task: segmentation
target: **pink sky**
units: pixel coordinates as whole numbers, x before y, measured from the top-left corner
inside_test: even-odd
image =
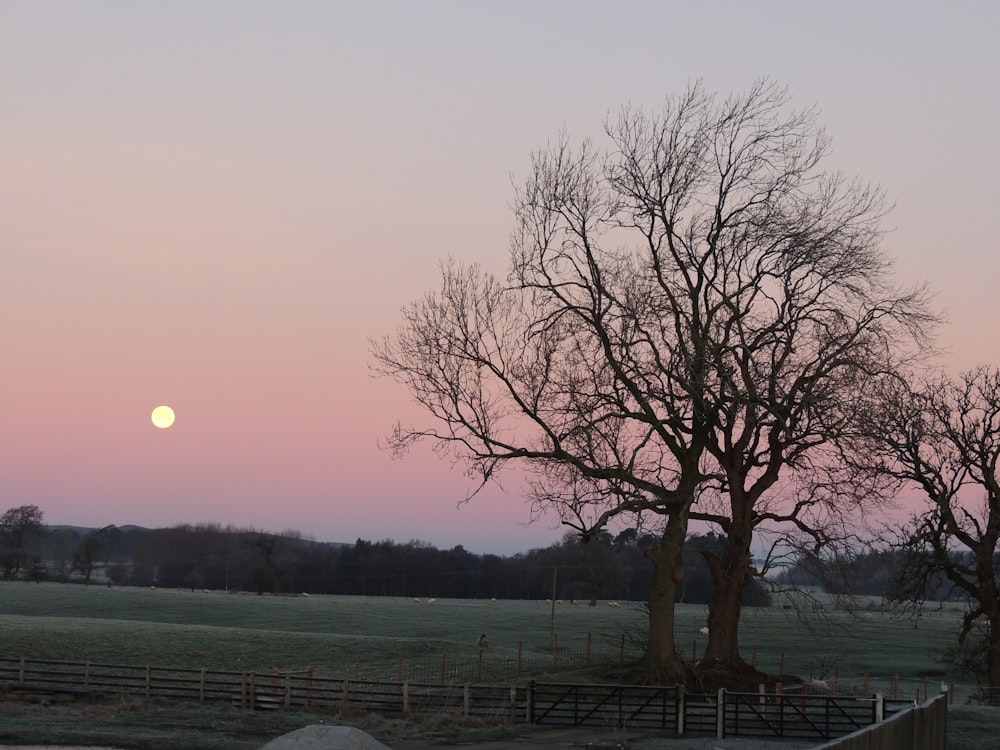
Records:
[[[451,256],[505,272],[512,186],[524,177],[530,152],[564,129],[576,137],[599,136],[603,115],[627,102],[651,108],[698,76],[714,91],[742,89],[763,74],[788,85],[798,104],[817,104],[835,144],[830,166],[881,184],[896,204],[885,246],[897,259],[900,280],[931,283],[951,321],[941,332],[954,370],[999,361],[996,218],[1000,195],[998,6],[986,3],[806,3],[362,2],[12,2],[0,4],[0,507],[37,503],[49,523],[90,525],[218,522],[300,532],[326,541],[393,538],[507,554],[549,544],[563,534],[550,520],[531,525],[516,482],[457,508],[468,487],[460,472],[423,451],[396,462],[376,445],[397,418],[417,418],[402,387],[369,377],[367,340],[393,330],[401,306],[435,285],[438,260]],[[174,407],[178,422],[167,431],[153,428],[148,415],[161,402]]]

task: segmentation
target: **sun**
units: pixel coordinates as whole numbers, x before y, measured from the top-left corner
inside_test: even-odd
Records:
[[[163,429],[169,428],[175,422],[175,416],[174,411],[168,406],[162,405],[155,408],[151,415],[152,423],[157,427]]]

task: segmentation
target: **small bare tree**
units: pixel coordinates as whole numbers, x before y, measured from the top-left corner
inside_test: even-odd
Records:
[[[3,544],[2,560],[4,580],[11,580],[30,562],[30,556],[25,549],[25,541],[31,534],[41,532],[44,528],[43,522],[44,514],[36,505],[24,505],[8,509],[0,517],[0,540]]]
[[[985,666],[990,687],[1000,687],[1000,591],[997,549],[1000,532],[1000,370],[981,366],[954,379],[941,374],[919,385],[896,378],[881,383],[868,419],[862,424],[868,427],[851,447],[857,466],[867,467],[897,481],[900,493],[916,493],[926,501],[926,509],[914,517],[904,540],[904,570],[897,593],[921,602],[932,583],[937,589],[942,574],[956,590],[965,594],[971,604],[965,615],[960,641],[964,642],[971,634],[979,644],[985,643]],[[978,627],[985,618],[985,636]]]
[[[699,493],[711,485],[729,496],[728,506],[704,512],[731,536],[731,549],[713,563],[720,600],[709,650],[723,668],[738,662],[736,632],[753,531],[763,511],[761,501],[786,467],[806,467],[806,453],[828,438],[837,400],[857,384],[860,370],[882,364],[885,353],[922,300],[918,293],[898,293],[887,282],[888,263],[877,250],[878,224],[885,210],[880,192],[818,169],[829,144],[812,111],[788,112],[788,94],[764,80],[744,94],[721,99],[694,85],[653,117],[629,108],[605,124],[610,146],[602,153],[588,140],[574,150],[565,136],[533,157],[531,173],[515,199],[510,271],[506,283],[477,269],[444,264],[441,289],[406,307],[397,335],[372,344],[376,371],[401,381],[433,418],[431,427],[397,426],[389,444],[398,452],[423,439],[466,465],[482,484],[512,462],[526,469],[535,511],[551,510],[585,536],[620,518],[640,525],[650,516],[663,534],[648,555],[655,568],[649,603],[647,661],[659,679],[685,680],[688,674],[673,641],[674,599],[683,576],[682,547]]]

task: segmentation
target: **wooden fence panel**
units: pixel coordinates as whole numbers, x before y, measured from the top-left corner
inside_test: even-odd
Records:
[[[918,706],[912,705],[881,722],[839,738],[820,746],[815,750],[892,750],[903,747],[915,750],[937,750],[947,747],[947,722],[948,694],[942,694]]]

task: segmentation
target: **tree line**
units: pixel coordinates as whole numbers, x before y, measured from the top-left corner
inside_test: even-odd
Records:
[[[289,531],[278,534],[253,529],[216,525],[185,525],[156,529],[111,526],[90,530],[44,526],[44,513],[35,506],[18,506],[0,515],[0,562],[5,580],[52,581],[91,584],[240,591],[261,594],[319,594],[451,598],[564,599],[592,605],[601,600],[629,601],[643,598],[651,578],[651,566],[643,552],[653,540],[630,529],[615,535],[604,533],[585,543],[571,533],[552,545],[507,556],[473,553],[460,546],[441,550],[426,542],[358,539],[352,544],[318,542]],[[701,551],[720,547],[720,539],[713,534],[692,537],[688,549],[690,574],[678,592],[678,601],[706,604],[712,593],[711,577]],[[746,602],[759,606],[769,603],[769,591],[759,581],[747,590]]]

